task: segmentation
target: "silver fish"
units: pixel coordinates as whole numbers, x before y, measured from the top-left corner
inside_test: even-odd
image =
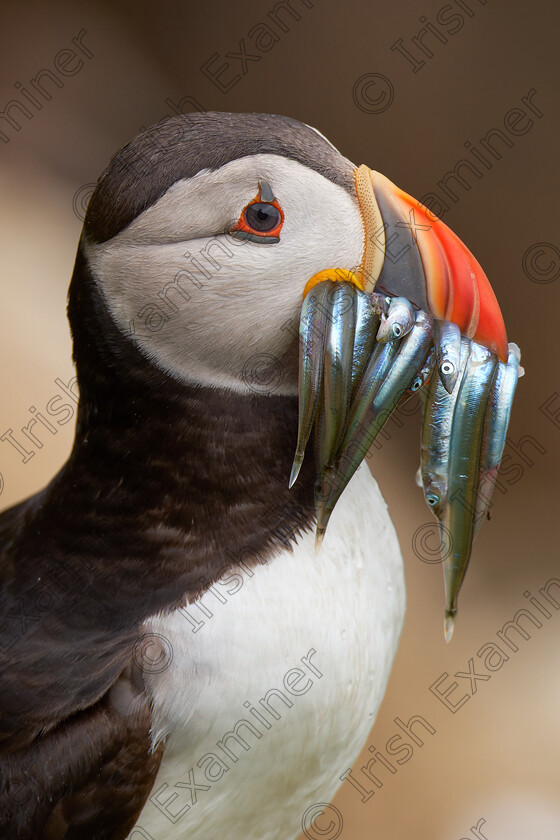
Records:
[[[345,429],[354,428],[360,424],[366,412],[390,367],[398,349],[398,342],[383,344],[377,344],[367,364],[361,381],[353,399],[349,417]],[[336,495],[336,491],[340,469],[337,464],[336,469],[326,471],[322,469],[323,465],[318,463],[319,479],[316,486],[316,506],[318,521],[316,534],[317,544],[322,540],[329,517],[340,494]],[[326,447],[323,441],[325,431],[319,430],[317,437],[317,446],[324,451]],[[367,448],[361,453],[360,462],[365,456]],[[319,524],[326,517],[324,527]],[[317,461],[322,460],[319,454]]]
[[[511,343],[507,346],[509,351],[507,364],[499,361],[490,393],[484,421],[483,443],[480,458],[480,475],[476,503],[475,536],[485,517],[489,507],[492,493],[504,449],[514,396],[519,376],[523,374],[523,370],[520,366],[521,353],[517,344]]]
[[[387,316],[382,319],[377,335],[377,340],[383,342],[403,338],[412,328],[415,322],[415,317],[414,310],[410,302],[405,297],[392,297]]]
[[[299,354],[299,412],[297,444],[289,482],[289,488],[295,483],[303,462],[305,450],[314,420],[322,384],[324,361],[324,343],[327,335],[329,312],[328,304],[332,283],[322,282],[313,287],[306,296],[303,303],[300,319],[299,332],[300,349]]]
[[[323,381],[323,414],[325,422],[325,435],[323,461],[324,466],[333,467],[332,460],[340,442],[345,426],[351,395],[353,358],[356,318],[355,298],[357,290],[351,283],[335,282],[329,297],[329,309],[330,313],[325,347]]]
[[[438,370],[441,380],[448,393],[452,393],[458,377],[459,373],[461,346],[461,335],[459,327],[454,322],[437,320],[434,323],[435,346],[436,347]]]
[[[450,394],[444,386],[439,376],[435,376],[431,379],[424,409],[421,436],[421,463],[420,470],[425,499],[440,522],[443,520],[447,501],[448,489],[449,455],[453,416],[458,394],[458,388]],[[460,345],[461,349],[458,371],[464,372],[470,352],[470,341],[464,337]]]
[[[354,401],[339,457],[336,470],[329,476],[331,486],[323,488],[317,519],[317,540],[321,540],[327,526],[330,515],[337,501],[363,459],[368,449],[424,364],[432,339],[432,318],[419,310],[413,329],[404,339],[377,345],[363,381],[363,385]]]
[[[380,321],[380,315],[371,304],[371,296],[356,289],[355,298],[355,331],[352,370],[352,388],[355,392],[361,380],[375,343],[376,336]]]
[[[435,365],[435,349],[433,346],[429,351],[424,363],[413,380],[410,386],[403,395],[397,407],[398,409],[403,405],[416,393],[430,382]]]
[[[444,577],[446,593],[446,605],[444,627],[446,641],[451,640],[457,608],[457,598],[469,561],[475,529],[476,503],[479,475],[479,466],[484,426],[484,417],[488,398],[498,362],[497,356],[484,347],[472,341],[470,353],[460,384],[453,414],[449,455],[448,492],[443,520],[443,525],[452,538],[448,554],[444,561]]]

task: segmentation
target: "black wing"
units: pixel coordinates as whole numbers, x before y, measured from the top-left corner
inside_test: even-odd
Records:
[[[151,711],[140,668],[134,660],[134,647],[139,635],[139,627],[119,615],[107,589],[108,581],[99,581],[84,558],[53,543],[43,529],[42,515],[44,492],[0,515],[1,574],[2,578],[0,642],[0,836],[17,840],[119,840],[127,835],[139,815],[155,779],[164,747],[152,751],[150,737]]]

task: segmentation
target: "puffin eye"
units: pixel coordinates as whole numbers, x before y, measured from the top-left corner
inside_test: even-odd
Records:
[[[260,181],[257,196],[245,206],[235,227],[230,230],[230,234],[238,238],[260,243],[270,244],[279,242],[279,236],[284,220],[283,212],[268,183]]]
[[[260,202],[256,202],[247,206],[244,212],[244,217],[247,225],[257,232],[267,232],[271,231],[277,227],[281,221],[281,217],[279,209],[275,205]]]

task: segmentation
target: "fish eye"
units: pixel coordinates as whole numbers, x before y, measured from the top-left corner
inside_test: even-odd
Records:
[[[427,493],[425,498],[428,504],[433,507],[433,506],[437,505],[439,501],[439,497],[435,494],[431,493]]]
[[[447,361],[443,362],[440,368],[441,372],[442,373],[446,375],[448,374],[452,374],[454,371],[454,366],[451,362]]]
[[[403,330],[401,326],[398,324],[394,324],[392,329],[394,337],[399,338],[402,334]]]
[[[412,391],[416,391],[419,390],[423,383],[422,377],[418,376],[417,376],[412,383],[410,387]]]

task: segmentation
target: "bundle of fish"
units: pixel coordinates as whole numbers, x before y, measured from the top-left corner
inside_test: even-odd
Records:
[[[428,385],[423,407],[420,478],[427,503],[439,522],[446,594],[444,629],[446,641],[452,637],[458,595],[470,557],[473,541],[487,512],[504,447],[516,383],[521,373],[519,347],[510,342],[507,362],[502,361],[494,351],[462,335],[457,323],[435,319],[402,297],[361,291],[355,282],[327,279],[313,285],[304,298],[300,323],[299,420],[297,445],[289,486],[296,481],[308,443],[313,434],[317,476],[315,493],[318,543],[323,539],[331,513],[339,498],[392,412],[423,387]]]

